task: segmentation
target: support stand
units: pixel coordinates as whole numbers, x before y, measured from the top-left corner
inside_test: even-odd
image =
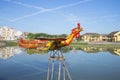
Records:
[[[72,78],[69,72],[69,71],[66,66],[65,62],[65,58],[61,52],[61,50],[55,50],[50,52],[50,57],[48,59],[48,67],[47,80],[66,80],[67,77],[67,80],[72,80]],[[55,71],[56,70],[55,65],[55,61],[58,61],[58,67],[57,65],[58,69],[59,70]],[[66,74],[67,72],[67,76]],[[57,78],[56,79],[56,77],[57,77]]]

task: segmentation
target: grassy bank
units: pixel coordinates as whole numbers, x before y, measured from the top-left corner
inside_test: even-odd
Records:
[[[18,46],[18,45],[17,41],[13,40],[15,41],[9,40],[11,41],[1,41],[0,44],[4,44],[5,45],[0,45],[0,47],[2,47],[5,46],[3,47],[8,46]]]
[[[7,41],[6,44],[6,46],[17,46],[19,44],[15,41]]]
[[[90,44],[82,42],[74,42],[70,44],[71,47],[80,48],[95,47],[98,48],[120,48],[120,44]]]
[[[105,44],[90,44],[83,42],[74,42],[70,44],[70,47],[79,48],[80,49],[81,47],[81,49],[89,47],[103,48],[110,48],[114,49],[115,48],[119,48],[120,50],[120,44],[107,44],[109,43]],[[5,45],[3,46],[18,46],[18,42],[16,41],[3,41]]]

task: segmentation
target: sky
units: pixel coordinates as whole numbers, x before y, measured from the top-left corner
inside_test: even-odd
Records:
[[[85,30],[81,32],[82,34],[87,33],[94,33],[107,34],[113,31],[120,31],[120,0],[0,0],[0,27],[5,26],[6,26],[14,28],[23,32],[34,32],[53,34],[69,34],[72,28],[76,27],[78,22],[82,25],[80,26]]]

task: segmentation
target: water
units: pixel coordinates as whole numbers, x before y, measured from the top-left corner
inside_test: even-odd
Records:
[[[115,50],[113,54],[113,52],[106,51],[96,52],[86,52],[82,50],[70,50],[63,53],[65,59],[63,60],[62,58],[61,60],[57,58],[58,59],[51,59],[50,56],[50,52],[48,53],[41,53],[37,54],[36,52],[30,53],[29,53],[25,50],[18,47],[7,47],[5,48],[1,48],[0,51],[0,80],[120,80],[120,61],[119,50]],[[116,52],[117,51],[119,52]]]

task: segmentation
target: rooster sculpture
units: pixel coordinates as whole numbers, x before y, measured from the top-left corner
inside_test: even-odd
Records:
[[[76,28],[73,28],[71,31],[71,33],[68,37],[64,38],[36,38],[33,40],[25,40],[21,38],[18,40],[19,47],[20,46],[26,48],[35,48],[42,51],[47,50],[54,50],[58,49],[62,47],[69,46],[69,45],[73,40],[75,37],[78,38],[80,38],[80,33],[83,29],[82,27],[81,29],[80,23],[78,23]]]

